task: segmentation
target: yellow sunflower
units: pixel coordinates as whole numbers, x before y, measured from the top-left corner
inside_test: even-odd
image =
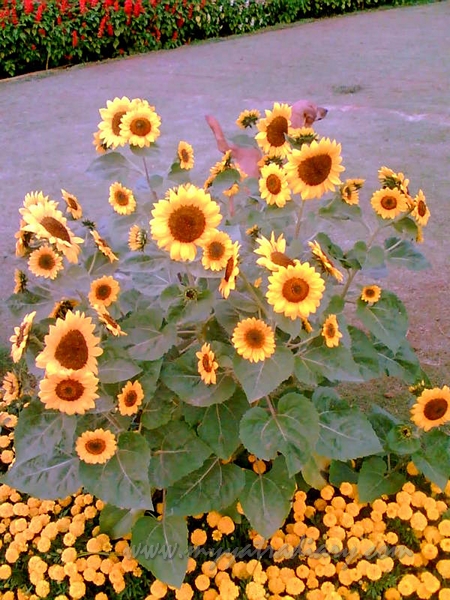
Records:
[[[290,140],[297,145],[309,144],[313,141],[318,140],[319,137],[312,127],[302,127],[298,128],[289,128],[289,140]]]
[[[238,275],[240,270],[238,265],[239,261],[239,254],[240,244],[236,241],[233,246],[233,252],[226,264],[225,273],[219,285],[219,291],[223,298],[227,299],[229,297],[230,291],[235,289],[236,285],[236,279]]]
[[[61,188],[61,194],[67,205],[67,210],[71,215],[73,219],[77,220],[81,218],[83,213],[82,208],[76,197],[65,190]]]
[[[362,187],[365,181],[364,179],[348,179],[339,187],[340,196],[343,201],[349,205],[357,205],[359,202],[359,191]]]
[[[430,211],[426,202],[426,198],[422,190],[419,190],[417,195],[413,200],[413,209],[411,214],[419,225],[423,227],[427,225],[430,215]]]
[[[284,207],[287,201],[291,200],[291,193],[288,185],[286,173],[283,167],[281,167],[274,163],[262,167],[261,172],[261,176],[259,180],[259,187],[261,198],[265,200],[268,205],[276,205],[279,207]]]
[[[261,115],[259,110],[255,109],[250,110],[245,110],[241,112],[236,121],[237,126],[242,129],[250,128],[256,124]]]
[[[128,247],[133,251],[143,251],[147,243],[147,231],[143,228],[138,225],[133,225],[130,229],[128,237]]]
[[[3,395],[3,400],[7,405],[11,402],[20,398],[21,394],[22,387],[20,382],[14,372],[8,371],[3,377],[2,385]]]
[[[121,98],[116,97],[113,101],[107,100],[107,107],[99,110],[102,121],[98,126],[99,130],[99,138],[100,144],[107,148],[115,148],[125,145],[127,140],[122,134],[120,127],[124,116],[131,108],[132,102],[125,96]]]
[[[98,130],[93,134],[93,139],[92,143],[94,146],[97,153],[101,155],[106,153],[108,149],[108,147],[104,141],[102,141],[101,136],[101,132],[102,131]]]
[[[370,286],[365,286],[362,290],[360,298],[365,302],[372,304],[377,303],[381,296],[381,291],[382,291],[380,287],[376,285],[368,285]]]
[[[200,375],[203,382],[207,385],[212,384],[216,384],[216,372],[218,368],[218,364],[215,360],[215,356],[214,352],[210,349],[210,344],[204,343],[200,351],[196,353],[196,357],[199,359],[198,364],[198,371]]]
[[[272,271],[276,271],[281,267],[294,266],[296,263],[285,254],[286,244],[283,234],[279,235],[278,239],[276,239],[273,231],[269,240],[263,236],[256,239],[256,243],[260,246],[253,252],[262,256],[257,259],[256,263]]]
[[[114,211],[121,215],[128,215],[133,213],[136,209],[136,202],[132,190],[127,188],[118,182],[115,182],[109,186],[109,204],[113,207]]]
[[[64,319],[69,311],[73,311],[74,308],[79,305],[79,301],[72,299],[63,299],[55,303],[51,312],[49,318],[57,319],[59,318]]]
[[[297,318],[307,318],[311,313],[315,313],[320,303],[325,287],[324,281],[309,263],[298,263],[293,266],[283,267],[269,277],[269,286],[266,295],[268,303],[272,305],[276,313],[282,313],[293,320]]]
[[[55,325],[50,325],[49,332],[45,337],[45,348],[36,358],[36,367],[56,371],[60,369],[81,370],[87,370],[97,374],[97,357],[104,352],[99,346],[100,338],[94,336],[95,325],[92,323],[92,319],[79,311],[74,312],[67,312],[65,319],[58,318]]]
[[[394,219],[403,212],[408,211],[408,204],[405,195],[397,189],[384,188],[375,192],[372,197],[370,202],[375,212],[384,219]]]
[[[130,416],[137,413],[144,398],[144,392],[142,386],[139,381],[132,382],[128,381],[122,389],[117,398],[118,400],[118,408],[121,415]]]
[[[120,129],[121,135],[131,146],[147,147],[156,141],[160,135],[159,127],[161,123],[161,119],[152,107],[141,103],[131,108],[122,118],[120,124]]]
[[[168,199],[158,201],[152,211],[153,218],[150,222],[151,234],[158,246],[170,252],[171,259],[179,261],[192,261],[196,258],[197,246],[201,246],[208,233],[219,225],[222,219],[219,206],[206,191],[188,183],[168,191]]]
[[[285,158],[290,152],[290,145],[287,136],[291,122],[291,107],[287,104],[282,104],[275,102],[272,111],[268,110],[265,111],[266,117],[259,120],[257,126],[259,133],[254,137],[264,153],[272,156]]]
[[[232,343],[239,355],[251,362],[256,362],[263,361],[275,352],[275,339],[273,329],[263,321],[252,317],[239,322],[233,332],[232,339]]]
[[[77,438],[75,448],[78,455],[81,460],[89,464],[104,464],[114,456],[117,448],[117,443],[115,435],[111,431],[102,429],[98,429],[91,431],[86,431]]]
[[[180,168],[182,169],[189,170],[193,168],[194,164],[194,151],[192,146],[188,143],[184,141],[180,141],[178,145],[177,152],[177,156],[180,163]]]
[[[446,385],[441,388],[425,389],[419,397],[414,405],[411,409],[411,419],[417,426],[426,431],[450,421],[450,389]]]
[[[92,306],[99,305],[107,307],[117,300],[120,289],[119,283],[111,276],[104,276],[93,281],[92,281],[88,298]]]
[[[336,185],[341,184],[339,173],[345,170],[341,163],[341,145],[327,138],[323,138],[319,141],[314,141],[309,145],[304,144],[300,150],[293,149],[288,158],[286,169],[288,180],[293,192],[301,194],[302,199],[305,200],[322,197],[326,192],[334,190]]]
[[[405,178],[405,175],[401,172],[396,173],[392,169],[383,166],[379,169],[378,174],[378,178],[383,188],[397,189],[406,195],[410,194],[409,193],[408,189],[409,183],[409,179]]]
[[[202,259],[202,264],[205,269],[209,269],[213,271],[219,271],[225,268],[229,259],[233,253],[233,244],[228,234],[214,229],[209,232],[202,243],[203,254]]]
[[[100,322],[106,326],[106,329],[116,337],[129,335],[122,330],[120,326],[110,315],[108,311],[104,306],[97,305],[93,307],[97,313]]]
[[[14,363],[17,363],[21,359],[27,344],[29,335],[31,330],[36,311],[26,314],[22,321],[20,326],[14,328],[14,334],[9,338],[12,345],[11,350],[11,356]]]
[[[44,245],[39,248],[31,252],[28,262],[28,267],[32,274],[36,276],[54,280],[63,268],[63,264],[62,257],[58,254],[48,245]]]
[[[45,376],[40,383],[39,397],[47,409],[54,409],[69,415],[79,414],[83,414],[88,410],[95,408],[95,400],[99,397],[97,393],[98,381],[94,374],[87,370],[75,371],[63,369],[59,369],[52,373],[47,372]]]
[[[96,230],[90,230],[92,236],[99,251],[103,253],[111,262],[118,260],[118,258],[112,251],[110,247],[106,241],[102,238]]]
[[[26,194],[24,198],[23,206],[26,208],[33,205],[42,204],[46,204],[50,202],[54,207],[58,204],[54,201],[50,201],[49,196],[44,196],[43,191],[34,191]]]
[[[323,251],[320,245],[317,241],[307,242],[311,249],[313,255],[317,260],[320,264],[323,271],[326,272],[332,276],[339,282],[343,282],[343,274],[334,266],[332,262],[329,258]]]
[[[18,269],[15,269],[14,276],[14,280],[15,284],[14,291],[13,293],[16,294],[25,292],[26,288],[27,288],[28,278],[26,274],[22,271]]]
[[[23,229],[24,226],[26,226],[26,222],[21,218],[20,225],[20,229],[13,235],[16,239],[15,250],[15,255],[18,257],[24,257],[30,249],[30,245],[33,235],[32,233]]]
[[[342,338],[342,334],[339,330],[336,314],[330,314],[326,319],[323,325],[322,330],[322,335],[325,339],[326,346],[330,348],[338,346],[340,342],[340,338]]]

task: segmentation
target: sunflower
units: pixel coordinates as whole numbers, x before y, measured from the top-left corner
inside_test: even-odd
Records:
[[[22,387],[20,382],[14,372],[8,371],[3,377],[2,385],[3,395],[3,400],[7,405],[11,402],[18,399],[21,395]]]
[[[394,219],[403,212],[408,211],[408,204],[405,195],[397,189],[384,188],[375,192],[372,197],[370,202],[375,212],[384,219]]]
[[[96,305],[100,305],[107,307],[117,300],[120,289],[119,283],[111,276],[104,276],[91,282],[90,291],[88,297],[89,301],[92,306]]]
[[[260,132],[256,134],[255,139],[265,154],[272,156],[284,158],[290,153],[290,145],[287,136],[291,122],[291,107],[287,104],[282,104],[275,102],[272,111],[268,110],[265,111],[266,117],[259,120],[257,127]]]
[[[339,282],[343,282],[343,274],[334,266],[332,262],[329,258],[323,251],[320,245],[317,241],[307,242],[311,249],[313,255],[317,260],[320,264],[323,271],[326,272],[332,276]]]
[[[261,115],[259,110],[255,109],[250,110],[245,110],[240,113],[236,121],[237,126],[242,129],[250,128],[256,124]]]
[[[419,225],[423,227],[427,225],[430,216],[430,212],[426,202],[426,198],[422,190],[419,190],[417,195],[413,200],[413,209],[411,214]]]
[[[259,180],[259,187],[261,198],[265,200],[268,205],[276,205],[279,207],[284,207],[287,201],[291,200],[291,193],[288,184],[285,169],[273,163],[263,167],[261,170],[261,176]]]
[[[211,199],[210,194],[192,184],[188,183],[168,191],[168,199],[159,201],[152,211],[153,218],[150,222],[151,233],[158,246],[170,252],[171,259],[179,261],[193,261],[196,256],[197,246],[201,245],[209,232],[218,226],[222,219],[219,205]]]
[[[118,408],[121,415],[130,416],[137,413],[144,398],[144,392],[142,386],[139,381],[132,382],[128,381],[122,389],[117,398],[118,400]]]
[[[121,98],[116,97],[113,101],[107,100],[107,108],[102,108],[99,110],[102,121],[99,125],[99,140],[101,145],[106,148],[115,148],[125,145],[127,140],[122,134],[120,127],[124,116],[131,108],[132,102],[125,96]]]
[[[67,205],[66,209],[71,215],[73,219],[77,220],[81,218],[83,213],[82,208],[78,201],[77,197],[69,193],[63,189],[61,189],[61,194]]]
[[[216,372],[218,368],[218,364],[215,360],[215,356],[208,343],[204,343],[200,351],[196,353],[196,357],[199,359],[198,364],[198,371],[200,375],[203,382],[207,385],[212,384],[216,384]]]
[[[426,431],[450,421],[450,389],[446,385],[441,388],[425,389],[419,397],[414,405],[411,409],[411,419],[417,426]]]
[[[193,168],[194,164],[194,154],[193,147],[188,143],[184,141],[180,141],[178,145],[177,152],[177,156],[180,163],[180,168],[182,169],[189,170]]]
[[[143,228],[138,225],[133,225],[130,229],[128,237],[128,247],[133,251],[143,251],[147,243],[147,231]]]
[[[322,197],[327,191],[333,191],[340,182],[339,173],[345,170],[341,164],[341,145],[327,138],[323,138],[319,141],[313,141],[309,146],[305,144],[300,150],[294,149],[288,157],[286,168],[288,180],[293,192],[300,193],[303,200]]]
[[[340,186],[339,190],[342,201],[349,205],[357,205],[359,202],[359,191],[362,187],[365,181],[364,179],[348,179]]]
[[[23,206],[26,208],[33,205],[46,204],[50,202],[55,206],[58,204],[54,201],[50,201],[49,196],[44,196],[42,191],[34,191],[26,194],[24,198]]]
[[[69,311],[73,311],[74,308],[79,305],[79,301],[72,299],[63,299],[60,301],[55,303],[53,307],[52,311],[49,316],[49,318],[57,319],[59,318],[64,319]]]
[[[89,464],[104,464],[113,457],[116,451],[117,447],[116,437],[111,431],[102,429],[98,429],[91,431],[86,431],[77,438],[75,448],[78,455],[81,460]]]
[[[228,234],[214,229],[209,232],[202,244],[203,253],[202,260],[202,264],[205,269],[209,269],[213,271],[219,271],[225,268],[229,259],[233,253],[233,244]]]
[[[30,244],[34,235],[28,231],[24,231],[23,227],[26,226],[26,223],[22,218],[20,224],[20,229],[13,235],[16,239],[15,250],[15,255],[18,257],[24,257],[30,249]]]
[[[110,261],[111,263],[119,259],[112,251],[110,247],[107,243],[99,234],[94,228],[90,230],[92,236],[99,251],[103,253]]]
[[[122,330],[120,326],[110,315],[108,311],[105,307],[100,305],[97,305],[93,307],[96,311],[100,322],[104,324],[109,332],[116,336],[116,337],[129,335]]]
[[[276,313],[281,313],[295,321],[296,317],[307,318],[310,313],[315,313],[320,303],[325,287],[324,281],[309,263],[298,263],[293,266],[289,266],[285,268],[281,268],[269,277],[269,285],[266,297],[269,303],[273,306]]]
[[[288,137],[290,142],[300,147],[304,144],[309,144],[313,141],[317,140],[319,136],[311,127],[301,127],[299,128],[290,128]]]
[[[95,407],[95,400],[99,397],[97,393],[98,381],[94,374],[87,370],[75,371],[63,369],[59,369],[54,372],[47,372],[45,376],[40,383],[39,397],[47,409],[54,409],[69,415],[82,414]]]
[[[263,361],[275,352],[275,341],[273,329],[263,321],[252,317],[239,322],[233,332],[232,339],[232,343],[239,355],[251,362],[256,362]]]
[[[13,293],[16,294],[25,292],[27,287],[28,279],[27,274],[22,271],[18,269],[15,269],[14,275],[14,279],[15,285]]]
[[[36,276],[54,280],[63,268],[63,264],[62,257],[57,253],[48,245],[44,245],[39,248],[31,252],[28,262],[28,267],[32,274]]]
[[[157,140],[160,135],[159,127],[161,123],[161,119],[154,109],[148,105],[141,103],[131,108],[122,118],[120,124],[120,129],[121,135],[131,146],[148,147]]]
[[[36,314],[36,311],[26,314],[22,321],[20,326],[14,328],[14,334],[10,338],[10,342],[12,343],[11,352],[11,356],[14,363],[17,363],[21,358],[25,349],[31,329],[34,318]]]
[[[235,289],[236,285],[236,279],[238,275],[240,270],[238,265],[240,244],[236,242],[232,245],[233,250],[232,254],[226,264],[225,273],[219,285],[219,291],[223,298],[227,299],[229,297],[230,291]]]
[[[272,271],[276,271],[281,267],[294,266],[296,263],[285,254],[286,244],[283,234],[279,235],[278,239],[276,239],[273,231],[269,240],[263,236],[259,237],[255,242],[260,246],[253,252],[262,256],[257,259],[256,263]]]
[[[240,189],[240,188],[238,183],[234,183],[228,188],[222,191],[223,195],[226,197],[231,199],[231,198],[239,193]]]
[[[97,357],[104,352],[98,345],[100,338],[94,336],[95,325],[92,323],[92,319],[79,311],[74,312],[67,312],[65,319],[58,318],[55,325],[50,325],[49,332],[45,337],[45,348],[36,358],[36,367],[56,371],[60,369],[81,370],[87,370],[97,373]]]
[[[121,215],[128,215],[133,213],[136,209],[136,202],[132,190],[127,188],[118,182],[115,182],[109,186],[109,202],[115,212]]]
[[[104,141],[102,141],[101,136],[101,132],[102,131],[98,130],[93,134],[93,139],[92,144],[94,145],[95,149],[98,154],[102,155],[106,153],[108,149],[108,147]]]
[[[365,286],[362,290],[360,297],[362,301],[372,304],[377,303],[381,296],[381,291],[382,291],[380,287],[376,285],[368,285],[370,286]]]
[[[340,342],[340,338],[342,338],[342,334],[339,330],[336,314],[330,314],[326,319],[322,328],[322,335],[325,339],[326,346],[330,348],[338,346]]]
[[[383,188],[397,189],[406,195],[410,194],[409,193],[408,189],[409,183],[409,179],[405,178],[405,176],[402,172],[396,173],[392,169],[383,166],[379,169],[378,174],[378,178]]]

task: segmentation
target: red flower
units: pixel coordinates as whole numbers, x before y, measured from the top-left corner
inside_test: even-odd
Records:
[[[139,15],[143,12],[144,12],[142,5],[141,0],[136,0],[134,7],[134,11],[133,13],[135,18],[139,17]]]
[[[79,4],[80,14],[84,14],[86,11],[87,10],[86,5],[86,0],[79,0]]]
[[[36,23],[38,23],[41,21],[42,17],[42,15],[46,7],[45,2],[41,2],[36,13],[35,20]]]
[[[34,5],[33,0],[24,0],[24,8],[25,14],[29,14],[33,12],[34,10]]]
[[[104,15],[101,20],[99,27],[98,36],[99,38],[103,37],[105,27],[108,19],[108,15]]]
[[[36,50],[36,45],[35,44],[31,44],[31,48],[33,52],[34,51]]]
[[[192,3],[189,7],[188,15],[188,19],[191,19],[193,15],[194,6]]]
[[[107,27],[107,31],[108,35],[112,37],[114,34],[114,32],[112,24],[109,22],[108,21]]]
[[[72,46],[75,48],[78,44],[78,36],[77,31],[73,31],[72,34]]]
[[[180,29],[183,26],[184,22],[184,18],[180,17],[177,20],[177,25]]]
[[[41,28],[40,29],[39,27],[38,32],[41,36],[45,37],[46,33],[45,29]]]
[[[57,24],[60,25],[61,25],[62,21],[62,19],[60,15],[58,15],[57,18]]]
[[[178,36],[178,31],[174,31],[173,35],[172,36],[172,40],[177,40]]]
[[[130,15],[132,15],[131,14],[133,10],[133,0],[125,0],[124,6],[124,10],[125,14]]]

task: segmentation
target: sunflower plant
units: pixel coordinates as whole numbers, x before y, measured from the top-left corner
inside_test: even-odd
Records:
[[[78,197],[62,189],[63,205],[39,192],[29,192],[23,202],[15,255],[28,266],[17,269],[9,308],[22,320],[11,337],[14,371],[8,373],[9,401],[26,377],[35,383],[18,413],[14,460],[2,479],[6,484],[42,499],[64,498],[82,488],[107,504],[109,520],[132,530],[131,548],[177,547],[175,554],[137,553],[136,558],[160,579],[176,587],[182,584],[188,562],[187,516],[215,510],[235,518],[237,501],[252,527],[264,538],[272,536],[288,515],[295,490],[347,481],[356,485],[363,503],[398,491],[405,482],[408,460],[443,490],[448,480],[450,389],[432,387],[407,339],[408,317],[401,299],[380,284],[389,267],[424,269],[428,263],[416,246],[431,215],[423,191],[411,194],[407,177],[384,166],[378,171],[379,188],[359,202],[364,179],[342,179],[341,145],[309,128],[293,129],[290,105],[277,103],[262,116],[256,111],[244,111],[236,121],[244,130],[235,141],[259,157],[259,178],[249,178],[229,150],[199,186],[194,180],[194,149],[187,141],[180,141],[168,171],[157,173],[151,165],[163,123],[154,106],[145,100],[122,97],[108,102],[93,141],[99,155],[88,170],[111,181],[109,200],[105,198],[105,217],[97,223],[86,217]],[[404,421],[375,406],[366,414],[340,397],[336,385],[343,382],[363,382],[385,374],[399,377],[412,387],[411,417]],[[266,467],[254,470],[249,463],[250,454]],[[246,133],[256,125],[256,136]]]

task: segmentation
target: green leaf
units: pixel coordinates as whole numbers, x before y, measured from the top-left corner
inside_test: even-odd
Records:
[[[117,358],[119,359],[110,360],[99,364],[99,378],[103,384],[107,384],[119,382],[131,379],[141,372],[141,369],[134,361]]]
[[[361,219],[362,213],[361,208],[357,205],[349,205],[338,196],[336,196],[324,206],[318,210],[318,214],[323,218],[330,220],[349,220],[353,221]]]
[[[367,416],[380,442],[383,446],[384,450],[388,451],[388,444],[387,440],[389,432],[396,426],[399,424],[399,420],[393,415],[383,408],[375,404],[371,404],[371,410],[367,415]]]
[[[359,474],[358,481],[358,488],[359,498],[361,502],[371,502],[385,494],[390,495],[394,494],[401,489],[406,480],[404,475],[395,472],[389,473],[383,459],[379,457],[372,457],[365,460],[364,461]]]
[[[360,374],[358,366],[354,361],[350,350],[342,345],[333,348],[329,348],[323,345],[321,340],[316,340],[302,352],[295,357],[295,368],[294,372],[299,381],[308,386],[313,387],[325,379],[332,381],[349,381],[358,382],[363,380]]]
[[[161,310],[157,309],[149,309],[147,311],[133,314],[123,322],[130,334],[127,340],[133,344],[128,350],[130,356],[137,360],[154,361],[162,357],[178,341],[175,324],[170,324],[163,326],[163,314]]]
[[[282,347],[276,349],[275,353],[270,357],[265,360],[254,363],[244,359],[237,355],[233,360],[233,364],[235,375],[242,386],[247,397],[248,402],[251,403],[268,394],[277,388],[280,384],[291,376],[294,366],[294,358],[290,350]]]
[[[227,507],[236,502],[239,495],[244,486],[245,479],[243,470],[234,464],[222,464],[218,458],[210,458],[200,468],[178,481],[167,490],[166,503],[166,510],[168,515],[193,515],[202,512],[207,512]]]
[[[405,424],[403,425],[398,425],[390,430],[387,436],[388,449],[392,452],[402,455],[410,455],[419,450],[420,450],[420,440],[412,435],[410,424]]]
[[[99,178],[111,181],[120,181],[123,183],[130,181],[131,175],[135,175],[143,173],[138,168],[121,153],[113,151],[99,156],[93,160],[87,169],[86,172]]]
[[[385,240],[386,260],[390,263],[400,267],[415,271],[423,270],[431,266],[429,262],[421,252],[417,250],[411,241],[402,239],[397,237],[391,237]]]
[[[177,410],[179,406],[175,399],[172,391],[161,385],[148,400],[146,395],[141,415],[141,422],[144,427],[149,430],[156,429],[170,421]]]
[[[430,480],[444,490],[449,479],[450,449],[450,437],[445,433],[438,430],[434,430],[422,435],[421,440],[422,444],[422,448],[411,456],[411,459],[420,471]]]
[[[121,538],[130,533],[134,524],[139,518],[143,516],[145,511],[142,509],[125,509],[117,507],[111,504],[106,504],[100,513],[99,522],[101,532],[105,533],[112,539],[116,539]]]
[[[133,527],[131,540],[134,556],[142,566],[151,571],[155,577],[164,582],[177,588],[181,586],[186,574],[188,558],[188,533],[186,520],[182,517],[176,516],[165,516],[160,521],[151,516],[144,516],[139,519]]]
[[[351,339],[351,349],[354,362],[358,365],[359,371],[364,381],[367,381],[376,377],[380,374],[379,356],[372,342],[366,334],[361,330],[353,326],[349,326],[348,329]]]
[[[407,339],[404,339],[402,343],[395,354],[387,347],[380,343],[375,344],[375,349],[378,353],[379,362],[380,366],[388,376],[397,377],[403,380],[408,384],[412,384],[423,378],[423,372],[418,358]]]
[[[306,463],[303,468],[301,474],[306,483],[311,487],[315,489],[320,489],[324,487],[328,482],[328,478],[327,474],[323,468],[323,461],[321,455],[311,455]]]
[[[289,476],[284,458],[280,456],[273,462],[271,470],[259,476],[250,470],[245,470],[245,486],[240,495],[240,501],[245,514],[253,528],[264,537],[268,538],[281,526],[288,515],[291,507],[291,502],[295,487],[295,479]]]
[[[147,470],[150,458],[150,449],[144,437],[135,432],[126,432],[119,435],[117,450],[113,457],[104,464],[95,465],[80,462],[80,476],[82,484],[89,492],[105,501],[122,508],[149,509],[153,508]]]
[[[402,345],[408,329],[408,319],[405,307],[398,297],[393,293],[383,290],[380,300],[373,305],[369,305],[359,298],[357,302],[356,314],[363,324],[372,334],[377,339],[383,344],[389,348],[395,354]]]
[[[357,483],[358,475],[352,467],[348,464],[340,461],[332,460],[330,464],[329,473],[329,481],[333,486],[338,487],[344,482]]]
[[[249,409],[242,419],[240,425],[240,437],[247,450],[263,460],[273,460],[279,452],[284,455],[290,477],[300,471],[311,455],[319,435],[319,429],[318,414],[310,400],[300,394],[289,393],[280,398],[274,415],[260,406]]]

